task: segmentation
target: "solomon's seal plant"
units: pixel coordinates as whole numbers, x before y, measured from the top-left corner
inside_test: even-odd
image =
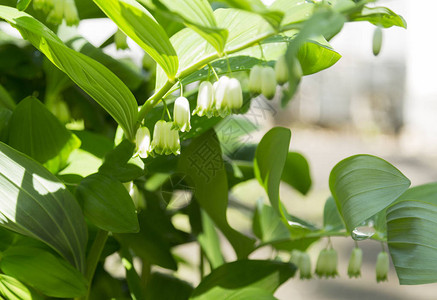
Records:
[[[356,246],[352,251],[350,256],[348,268],[348,276],[351,278],[355,277],[356,278],[361,276],[361,272],[362,258],[363,254],[362,249]]]
[[[389,252],[382,252],[377,262],[377,281],[386,280],[390,253],[401,284],[421,284],[437,281],[436,227],[436,183],[410,188],[410,180],[386,160],[370,155],[358,155],[344,159],[333,168],[329,177],[331,197],[326,200],[322,227],[294,216],[292,200],[280,198],[279,186],[286,183],[304,196],[311,188],[310,166],[302,154],[290,152],[291,130],[283,127],[272,128],[255,144],[247,142],[243,135],[258,127],[246,118],[256,106],[252,97],[262,93],[268,99],[276,97],[284,107],[292,100],[302,76],[322,71],[336,63],[341,57],[328,43],[348,22],[365,21],[384,30],[393,26],[406,27],[404,19],[389,9],[366,0],[304,1],[275,0],[269,7],[256,0],[211,2],[202,0],[19,0],[0,0],[0,17],[18,30],[24,41],[0,32],[0,53],[9,68],[0,68],[0,233],[0,287],[0,296],[11,300],[63,298],[86,299],[177,299],[271,298],[278,287],[294,275],[298,266],[302,280],[311,278],[311,262],[307,250],[317,241],[332,237],[376,240],[388,245]],[[107,17],[119,28],[99,46],[92,45],[73,28],[65,28],[87,19]],[[125,48],[125,36],[144,50],[142,65],[105,54],[106,46]],[[322,277],[336,277],[338,253],[330,246],[320,252],[315,273]],[[242,205],[233,193],[237,185],[257,181],[266,194],[259,202],[248,197]],[[183,263],[198,266],[200,284],[181,277],[177,270]],[[237,222],[228,223],[228,207],[241,209],[244,224],[252,223],[251,234]],[[280,258],[248,259],[260,247],[271,248]],[[361,262],[359,251],[354,249],[348,273],[357,276]],[[194,243],[199,250],[183,258],[178,249]],[[374,224],[372,236],[359,231],[363,223]],[[236,260],[222,254],[225,243],[235,252]],[[107,266],[112,264],[123,269],[115,273]]]

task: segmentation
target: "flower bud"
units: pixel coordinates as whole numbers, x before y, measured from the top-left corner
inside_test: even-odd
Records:
[[[243,97],[241,85],[237,78],[231,78],[228,83],[228,88],[229,92],[228,99],[228,106],[231,110],[235,110],[241,108],[243,104]]]
[[[387,277],[389,269],[389,262],[388,253],[384,251],[383,251],[378,254],[376,265],[376,278],[377,282],[386,281],[388,281],[388,277]]]
[[[282,85],[289,81],[288,80],[289,76],[288,71],[288,67],[286,61],[285,56],[280,56],[282,57],[279,57],[275,65],[275,73],[277,82],[281,85]]]
[[[290,258],[290,262],[296,265],[297,266],[299,265],[301,254],[304,252],[297,250],[292,250]]]
[[[172,153],[176,155],[180,154],[180,148],[179,135],[177,130],[172,129],[173,123],[164,121],[165,120],[160,120],[155,124],[152,143],[151,146],[154,152],[161,155],[163,154],[168,155]]]
[[[117,50],[125,50],[129,48],[127,42],[127,36],[119,29],[118,28],[116,32],[114,35],[114,39],[115,45]]]
[[[74,0],[64,0],[64,13],[63,11],[65,21],[68,26],[75,26],[79,24],[79,18],[78,13]]]
[[[41,10],[47,13],[52,9],[54,4],[53,1],[54,0],[33,0],[33,8],[36,10]]]
[[[361,272],[362,258],[363,254],[361,248],[355,247],[352,251],[349,261],[348,270],[348,275],[350,278],[354,277],[356,278],[361,276]]]
[[[262,70],[262,78],[261,87],[262,93],[267,99],[271,99],[275,96],[276,92],[276,88],[277,84],[276,79],[276,75],[274,69],[270,67],[264,67]]]
[[[320,253],[317,261],[316,268],[316,274],[320,277],[327,277],[325,278],[334,277],[338,276],[337,267],[338,260],[337,253],[334,249],[330,248],[332,249],[323,249]]]
[[[146,127],[141,127],[137,130],[136,137],[136,147],[138,155],[142,158],[147,158],[150,152],[151,152],[150,141],[150,133],[148,128]]]
[[[259,65],[254,65],[256,66],[253,66],[250,72],[249,79],[249,91],[252,93],[256,94],[260,94],[262,91],[262,73],[263,67]]]
[[[208,81],[205,81],[200,84],[198,91],[197,105],[195,110],[193,111],[193,115],[196,114],[200,116],[204,116],[204,115],[208,116],[208,118],[212,117],[213,113],[212,115],[214,104],[214,89],[212,84]]]
[[[376,57],[379,54],[382,46],[382,41],[383,35],[381,27],[376,27],[374,32],[373,39],[373,53]]]
[[[183,97],[179,97],[175,100],[174,107],[173,116],[174,122],[173,129],[177,129],[183,132],[188,131],[191,129],[190,122],[190,106],[188,101],[187,98]]]
[[[53,7],[49,14],[48,13],[47,20],[48,22],[53,24],[58,25],[62,23],[64,12],[64,0],[53,0]]]
[[[138,188],[132,181],[124,183],[123,184],[126,188],[134,203],[136,208],[145,208],[145,202],[141,193]]]
[[[300,279],[310,279],[312,278],[311,267],[311,260],[308,254],[309,253],[303,252],[300,255],[298,267],[300,271]]]

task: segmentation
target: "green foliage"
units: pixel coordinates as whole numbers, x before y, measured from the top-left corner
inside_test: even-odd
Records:
[[[279,126],[268,131],[257,144],[247,144],[243,137],[259,129],[257,125],[245,119],[253,98],[245,81],[253,66],[274,67],[279,58],[288,71],[282,73],[281,87],[270,86],[270,92],[285,105],[291,100],[303,76],[319,72],[333,66],[341,57],[328,42],[350,21],[366,21],[383,28],[407,26],[402,17],[385,7],[366,7],[367,1],[338,0],[327,1],[276,0],[269,8],[259,0],[221,1],[220,8],[206,0],[75,0],[80,20],[106,16],[116,24],[118,37],[129,37],[145,51],[142,69],[131,61],[114,58],[104,52],[104,48],[115,42],[113,36],[97,48],[73,30],[40,21],[53,18],[56,7],[67,7],[59,16],[71,24],[75,16],[71,1],[19,0],[0,0],[0,17],[19,30],[25,41],[0,33],[0,231],[0,296],[9,299],[46,299],[53,297],[84,299],[274,299],[275,290],[296,273],[296,267],[280,258],[294,250],[306,251],[311,244],[326,236],[349,236],[356,227],[367,225],[376,232],[371,238],[387,243],[401,284],[419,284],[437,281],[434,235],[434,219],[437,190],[435,183],[408,189],[410,181],[391,164],[374,156],[360,155],[347,158],[334,167],[329,180],[332,196],[325,202],[323,228],[319,228],[287,212],[279,194],[281,182],[287,184],[303,195],[308,195],[312,183],[309,163],[301,153],[289,152],[291,131]],[[219,76],[229,76],[236,87],[228,97],[241,100],[243,106],[229,108],[215,95],[210,110],[242,115],[224,118],[192,116],[190,123],[184,121],[187,132],[163,135],[153,129],[159,120],[171,126],[175,97],[185,97],[189,103],[188,114],[195,108],[200,81],[217,81]],[[175,247],[196,241],[199,249],[201,283],[195,288],[175,273],[180,265],[194,263],[176,255]],[[245,199],[244,204],[234,197],[234,188],[256,178],[270,201]],[[117,252],[125,275],[118,279],[105,271],[106,257]],[[230,223],[229,205],[252,220],[251,233],[236,222]],[[260,247],[269,247],[282,254],[275,259],[253,260],[248,256]],[[327,277],[336,275],[336,252],[329,246],[329,256],[319,273]],[[138,152],[141,141],[135,140],[138,127],[151,131],[150,149]],[[231,244],[238,259],[232,262],[223,253],[224,238]],[[166,148],[180,144],[180,155],[163,155],[156,144]],[[307,259],[303,277],[311,278],[309,257],[304,255]],[[232,137],[226,124],[241,130]],[[154,266],[166,268],[166,274],[157,272]],[[214,94],[224,94],[220,86],[215,87]],[[137,261],[141,262],[141,270],[136,269]],[[378,279],[385,279],[385,270]]]

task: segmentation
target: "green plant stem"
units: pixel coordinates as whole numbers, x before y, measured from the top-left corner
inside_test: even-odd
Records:
[[[77,299],[82,300],[88,300],[91,288],[92,280],[99,260],[103,249],[108,237],[108,232],[103,230],[99,229],[97,233],[94,241],[88,255],[86,265],[85,277],[88,281],[89,287],[88,285],[88,290],[87,295]]]
[[[165,84],[149,98],[141,108],[138,115],[137,126],[136,128],[138,128],[148,112],[155,106],[160,102],[160,101],[174,85],[174,81],[167,80]],[[211,62],[221,57],[219,53],[215,53],[206,57],[202,60],[182,70],[176,74],[176,78],[180,81],[187,76],[196,71],[207,65]],[[255,45],[259,43],[263,40],[279,33],[272,31],[260,35],[251,40],[246,43],[230,49],[226,51],[227,55],[235,53]],[[281,28],[281,33],[289,30],[302,28],[300,24],[304,22],[302,20],[301,22],[290,24]]]

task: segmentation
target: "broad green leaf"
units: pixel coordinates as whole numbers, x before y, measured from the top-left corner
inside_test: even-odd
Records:
[[[275,210],[278,215],[282,217],[284,221],[286,221],[286,217],[280,202],[279,195],[279,187],[283,171],[288,153],[288,149],[290,144],[291,134],[290,130],[282,127],[275,127],[265,134],[258,145],[255,156],[254,165],[254,170],[256,177],[261,185],[266,191],[273,209]]]
[[[1,296],[8,300],[38,300],[42,298],[22,283],[16,279],[10,276],[4,274],[0,274],[0,296]]]
[[[174,49],[164,30],[161,26],[146,9],[134,0],[93,0],[107,16],[114,21],[117,25],[125,34],[131,38],[149,54],[161,67],[167,75],[171,82],[173,81],[178,70],[178,58]]]
[[[249,238],[232,228],[228,223],[226,215],[228,200],[228,187],[226,173],[224,167],[220,145],[214,130],[210,130],[205,133],[194,140],[187,148],[183,150],[179,160],[178,170],[186,175],[185,180],[193,187],[195,198],[203,209],[207,212],[216,225],[223,233],[230,242],[239,258],[245,258],[253,249],[254,240]]]
[[[324,208],[323,221],[324,230],[327,231],[337,231],[342,230],[345,228],[336,204],[334,198],[331,196],[326,200]]]
[[[367,220],[393,203],[401,194],[405,192],[410,185],[410,181],[398,170],[388,162],[380,158],[369,155],[356,155],[345,159],[338,163],[332,170],[330,175],[329,182],[331,193],[335,200],[339,211],[346,225],[347,230],[350,232]]]
[[[94,224],[98,227],[104,230],[116,233],[131,232],[137,232],[139,229],[138,220],[136,214],[136,210],[133,201],[124,185],[119,181],[103,174],[93,174],[83,179],[76,190],[77,197],[81,204],[85,216]]]
[[[265,244],[269,243],[273,243],[277,241],[290,240],[290,233],[285,224],[281,220],[278,214],[274,211],[272,207],[263,204],[262,199],[258,200],[253,219],[253,231],[256,236]]]
[[[81,88],[99,103],[120,125],[129,137],[134,137],[138,111],[136,100],[124,83],[105,67],[96,61],[65,46],[59,38],[44,25],[29,15],[7,6],[0,6],[0,18],[4,19],[20,31],[23,37],[31,43],[38,49],[55,65],[64,72]]]
[[[21,11],[27,10],[26,9],[29,5],[31,1],[32,0],[17,0],[17,9]]]
[[[188,27],[195,31],[212,45],[218,52],[222,54],[225,46],[228,33],[229,32],[225,29],[218,28],[215,20],[211,6],[207,0],[193,0],[189,1],[183,0],[158,0],[162,3],[173,13],[173,18],[178,15],[186,25]]]
[[[219,237],[213,223],[212,219],[208,216],[209,215],[202,210],[201,209],[202,231],[198,235],[197,239],[202,248],[202,249],[210,264],[212,269],[214,269],[218,267],[224,263],[224,259],[223,255],[221,251],[221,247]]]
[[[122,182],[128,182],[133,180],[143,175],[144,175],[144,170],[132,163],[128,163],[130,159],[131,159],[135,149],[135,144],[127,140],[123,140],[115,149],[107,153],[103,165],[99,169],[99,173],[114,177],[115,178]]]
[[[309,41],[302,44],[298,51],[297,57],[301,65],[303,75],[308,75],[316,73],[328,68],[332,66],[341,58],[340,54],[333,50],[323,36],[322,36]]]
[[[309,19],[304,22],[302,27],[291,43],[289,43],[285,56],[287,61],[289,74],[296,74],[296,58],[301,59],[306,58],[302,63],[300,60],[302,71],[305,65],[306,72],[312,72],[316,71],[311,68],[317,61],[321,71],[326,66],[328,67],[333,64],[339,59],[338,55],[334,51],[326,50],[330,52],[325,53],[321,50],[320,58],[324,54],[329,56],[319,60],[318,57],[320,52],[315,55],[305,55],[307,46],[310,50],[316,44],[308,44],[308,41],[314,38],[320,38],[320,36],[331,37],[337,34],[341,29],[346,21],[346,18],[341,14],[330,9],[320,9],[313,14]],[[285,92],[281,102],[282,106],[284,106],[291,100],[295,93],[300,82],[300,76],[289,76],[289,80],[288,91]],[[325,66],[325,61],[322,59],[326,59],[327,64]],[[300,49],[304,46],[303,50]]]
[[[94,46],[81,36],[76,35],[66,41],[67,45],[72,47],[73,49],[90,57],[101,63],[116,75],[131,90],[136,90],[145,79],[144,74],[141,74],[140,68],[136,67],[135,64],[129,62],[122,59],[116,59],[111,56],[106,54],[102,49]]]
[[[251,260],[241,260],[225,264],[211,272],[208,276],[203,279],[193,292],[190,299],[194,299],[198,300],[205,299],[240,299],[235,295],[244,295],[245,290],[251,290],[255,288],[263,290],[272,293],[283,283],[295,274],[296,268],[293,264],[273,261]]]
[[[258,14],[261,16],[275,28],[279,28],[284,14],[281,10],[275,10],[269,9],[265,6],[261,0],[220,0],[227,4],[231,7],[239,9]]]
[[[85,221],[81,209],[73,196],[59,180],[46,169],[26,156],[4,144],[0,142],[0,225],[21,234],[41,240],[53,248],[79,269],[83,270],[85,258],[85,248],[87,240],[87,231]]]
[[[307,194],[310,188],[312,183],[310,174],[309,165],[307,161],[304,156],[299,153],[295,152],[288,152],[285,164],[281,178],[281,180],[285,182],[294,188],[302,194],[305,195]]]
[[[0,263],[0,268],[7,274],[14,277],[23,282],[39,290],[47,296],[67,298],[82,296],[87,292],[87,281],[79,271],[62,259],[57,257],[49,252],[38,248],[26,247],[18,247],[10,247],[2,256]]]
[[[300,0],[276,0],[270,7],[270,9],[278,10],[284,12],[284,17],[281,24],[282,26],[286,26],[291,24],[300,22],[306,20],[312,13],[314,9],[314,4],[312,1]]]
[[[400,284],[411,285],[437,282],[437,242],[436,238],[437,232],[437,206],[426,202],[405,200],[397,203],[387,209],[387,239],[390,252],[399,280]]]
[[[59,121],[37,98],[30,96],[20,102],[17,106],[12,115],[9,125],[9,139],[8,144],[14,148],[28,155],[43,165],[54,174],[66,166],[69,156],[72,151],[80,146],[80,140],[65,128]]]
[[[405,20],[404,20],[402,16],[398,15],[391,10],[385,7],[364,7],[360,13],[354,14],[350,17],[352,21],[367,21],[377,26],[381,26],[385,28],[390,28],[388,27],[396,26],[400,27],[407,28],[407,24]]]
[[[409,189],[399,197],[397,201],[407,200],[411,200],[412,199],[430,203],[431,204],[437,205],[437,183],[429,183],[427,184],[421,185],[409,188]]]
[[[14,101],[6,89],[0,84],[0,106],[4,108],[6,108],[12,110],[14,109],[16,105]]]
[[[146,295],[145,300],[165,299],[174,300],[188,300],[191,293],[193,289],[191,285],[188,283],[170,275],[156,272],[151,274],[146,287]]]

